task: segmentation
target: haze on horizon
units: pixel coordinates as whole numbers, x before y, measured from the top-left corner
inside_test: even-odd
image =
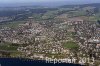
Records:
[[[27,5],[25,6],[29,5],[33,5],[46,6],[55,6],[66,5],[77,4],[81,4],[94,3],[100,3],[100,0],[0,0],[0,6],[20,6]]]

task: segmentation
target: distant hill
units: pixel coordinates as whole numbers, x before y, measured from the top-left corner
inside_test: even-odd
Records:
[[[82,7],[87,7],[88,6],[100,8],[100,3],[91,3],[93,4],[88,4],[76,5],[64,5],[59,7],[62,8],[66,8],[77,7],[77,6]]]

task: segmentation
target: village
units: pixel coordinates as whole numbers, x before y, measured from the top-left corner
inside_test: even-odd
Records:
[[[16,53],[13,55],[9,54],[10,57],[21,57],[40,60],[45,60],[45,58],[58,58],[56,59],[63,58],[75,58],[79,60],[79,58],[83,58],[83,57],[87,58],[87,57],[91,60],[93,58],[95,59],[95,62],[87,63],[83,63],[86,64],[95,64],[96,61],[97,64],[99,59],[100,61],[100,28],[96,26],[99,24],[96,22],[88,22],[82,19],[78,18],[70,18],[72,19],[64,20],[63,20],[59,23],[58,24],[56,20],[52,21],[45,21],[41,22],[35,21],[31,19],[25,23],[23,24],[19,24],[17,28],[3,27],[0,30],[0,40],[1,46],[2,48],[2,44],[6,43],[10,44],[8,47],[9,48],[11,44],[12,48],[13,47],[18,47],[14,50],[12,49],[11,51],[7,50],[8,51],[2,50],[4,49],[0,50],[2,52],[4,51],[10,53],[17,52],[21,52],[16,55]],[[3,55],[4,57],[6,53],[2,53],[1,55],[0,53],[1,58]],[[76,63],[78,63],[77,60]],[[82,62],[81,64],[83,64]]]

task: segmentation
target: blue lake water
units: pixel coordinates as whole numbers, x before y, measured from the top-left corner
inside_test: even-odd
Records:
[[[0,58],[0,66],[82,66],[77,64],[73,64],[61,63],[62,64],[56,63],[57,64],[50,63],[46,63],[46,61],[42,61],[41,59],[41,61],[35,60],[24,59],[16,58]]]

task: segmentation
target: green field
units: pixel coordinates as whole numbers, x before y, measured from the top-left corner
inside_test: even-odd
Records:
[[[69,42],[64,43],[64,47],[67,49],[75,49],[79,47],[80,46],[76,45],[78,44],[72,41],[67,41]]]
[[[4,24],[0,24],[0,28],[3,27],[7,27],[14,28],[18,27],[19,24],[25,23],[25,21],[11,21],[13,22],[9,22]]]
[[[7,43],[0,43],[0,50],[2,51],[9,52],[10,53],[10,57],[18,57],[22,55],[22,52],[18,51],[17,50],[18,46],[16,45],[12,45],[12,43],[5,42]]]
[[[18,57],[23,54],[21,53],[23,52],[19,52],[18,51],[10,53],[10,56],[13,57]]]
[[[2,43],[4,44],[0,44],[0,50],[11,51],[17,51],[18,46],[13,46],[13,45],[9,43],[4,43],[6,44]]]

